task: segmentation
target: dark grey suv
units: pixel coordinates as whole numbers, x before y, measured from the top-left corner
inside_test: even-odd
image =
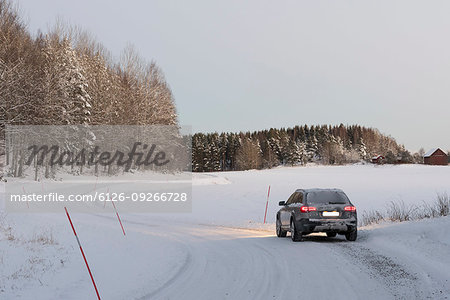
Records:
[[[280,201],[279,205],[284,207],[277,212],[276,219],[276,232],[278,237],[285,237],[288,231],[291,233],[291,237],[293,241],[301,241],[303,236],[315,232],[325,232],[328,237],[334,237],[338,234],[345,235],[347,240],[351,241],[355,241],[357,237],[357,214],[356,209],[342,190],[338,189],[298,189],[291,195],[287,201]]]

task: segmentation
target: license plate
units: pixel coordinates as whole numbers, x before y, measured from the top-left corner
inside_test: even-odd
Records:
[[[336,217],[334,216],[339,216],[339,212],[335,211],[330,211],[332,212],[326,211],[325,211],[321,214],[324,216],[331,216]]]

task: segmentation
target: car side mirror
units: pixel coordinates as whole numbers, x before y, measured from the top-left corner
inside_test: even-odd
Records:
[[[286,204],[286,202],[284,201],[280,201],[279,204],[279,206],[285,206]]]

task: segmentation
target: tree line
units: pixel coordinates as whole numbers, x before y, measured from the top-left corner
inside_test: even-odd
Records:
[[[22,125],[64,125],[68,124],[111,125],[123,124],[136,125],[158,124],[177,125],[177,115],[171,90],[161,70],[154,62],[148,63],[139,56],[132,46],[128,46],[123,52],[118,62],[114,61],[111,54],[88,33],[74,26],[69,26],[59,22],[47,33],[40,32],[34,38],[28,31],[12,3],[7,0],[0,0],[0,106],[1,116],[0,125],[3,133],[5,124]]]
[[[39,32],[34,36],[30,33],[17,10],[10,0],[0,0],[0,167],[5,164],[5,125],[178,125],[177,115],[172,92],[161,70],[155,62],[147,62],[139,56],[132,46],[127,46],[116,62],[110,52],[85,31],[77,27],[65,24],[61,21],[57,22],[54,28],[45,33]],[[21,176],[20,167],[17,175]]]
[[[375,155],[385,155],[387,163],[411,163],[419,160],[418,155],[413,156],[404,146],[397,143],[394,138],[382,134],[376,129],[363,127],[358,125],[345,126],[342,124],[338,126],[322,125],[309,126],[307,125],[290,128],[272,129],[251,132],[229,133],[195,133],[192,138],[192,167],[194,172],[223,171],[228,171],[269,168],[282,165],[301,165],[311,162],[326,164],[337,164],[352,163],[362,161],[368,161]]]

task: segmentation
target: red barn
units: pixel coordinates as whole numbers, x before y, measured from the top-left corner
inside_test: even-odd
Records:
[[[377,156],[372,157],[372,163],[376,164],[380,164],[384,163],[385,157],[381,155],[377,155]]]
[[[438,148],[434,148],[436,149],[432,149],[425,154],[424,157],[424,164],[431,165],[448,165],[448,157],[446,153],[440,149]]]

